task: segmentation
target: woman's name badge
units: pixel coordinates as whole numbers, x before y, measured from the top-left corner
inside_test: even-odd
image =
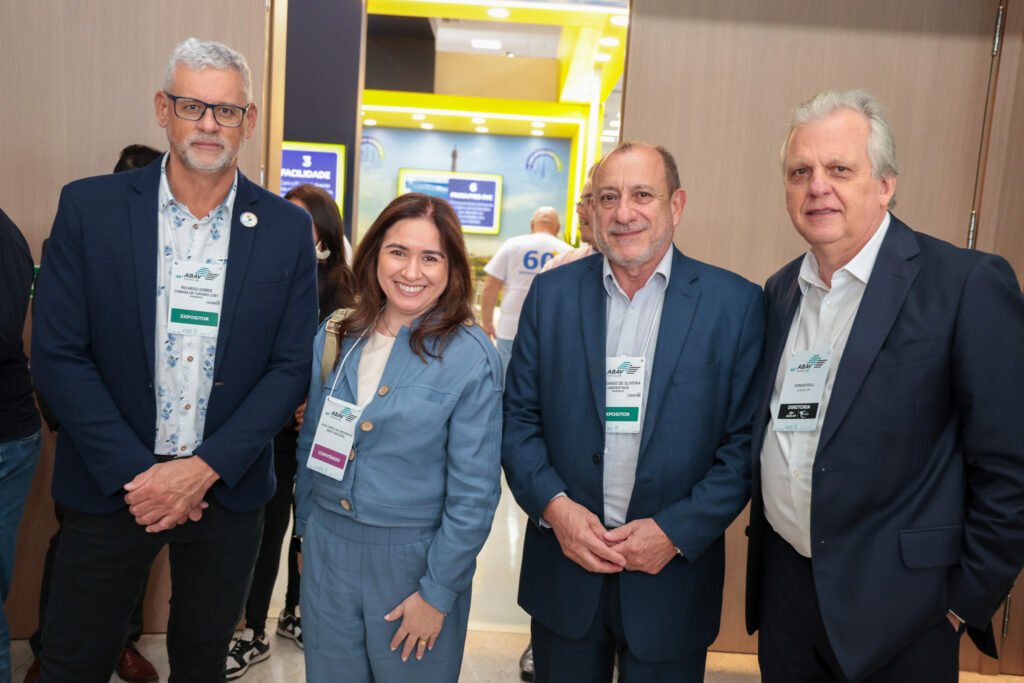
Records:
[[[641,425],[641,413],[645,376],[645,358],[641,357],[618,356],[606,358],[606,410],[605,415],[606,433],[639,433]]]
[[[172,265],[172,275],[170,285],[168,333],[184,335],[217,336],[222,303],[226,268],[223,262],[210,264],[175,260]]]
[[[779,432],[803,431],[808,432],[815,431],[818,424],[819,410],[824,393],[831,359],[831,351],[827,349],[794,352],[782,382],[778,412],[773,421],[773,430]]]
[[[359,406],[328,396],[324,405],[307,462],[309,469],[339,481],[343,478],[354,440],[356,426],[363,409]]]

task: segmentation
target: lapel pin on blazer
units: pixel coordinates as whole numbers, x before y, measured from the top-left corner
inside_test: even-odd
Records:
[[[251,212],[244,212],[240,217],[240,221],[243,226],[251,228],[257,225],[258,221],[256,215]]]

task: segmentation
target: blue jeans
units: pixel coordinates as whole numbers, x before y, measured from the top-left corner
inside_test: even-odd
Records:
[[[42,439],[41,430],[30,436],[0,443],[0,606],[6,600],[11,585],[17,534],[25,503],[41,450]],[[11,683],[10,649],[10,634],[5,612],[0,608],[0,683]]]
[[[503,382],[506,375],[510,360],[514,340],[508,339],[496,338],[496,347],[502,366],[502,372]]]

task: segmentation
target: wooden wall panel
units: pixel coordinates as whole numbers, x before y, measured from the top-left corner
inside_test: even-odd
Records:
[[[246,55],[253,73],[253,99],[261,103],[266,37],[266,0],[225,0],[221,2],[182,0],[172,3],[134,2],[130,0],[42,0],[35,2],[0,0],[0,40],[5,56],[0,83],[0,204],[22,230],[38,263],[41,244],[50,231],[61,186],[74,179],[111,172],[122,147],[138,142],[166,150],[166,133],[155,124],[153,97],[162,84],[164,66],[174,45],[192,35],[226,43]],[[49,492],[54,440],[48,433],[20,530],[12,589],[6,605],[13,638],[27,638],[36,627],[38,597],[44,551],[56,524]],[[146,630],[163,630],[167,615],[166,569],[152,581]],[[242,172],[259,182],[264,122],[240,152]],[[32,318],[24,334],[27,343]]]

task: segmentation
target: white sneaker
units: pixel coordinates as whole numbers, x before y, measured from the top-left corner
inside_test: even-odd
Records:
[[[234,639],[233,644],[227,656],[226,667],[226,679],[231,680],[236,679],[244,675],[251,664],[265,660],[270,656],[268,639],[266,634],[256,637],[252,628],[246,628]]]

